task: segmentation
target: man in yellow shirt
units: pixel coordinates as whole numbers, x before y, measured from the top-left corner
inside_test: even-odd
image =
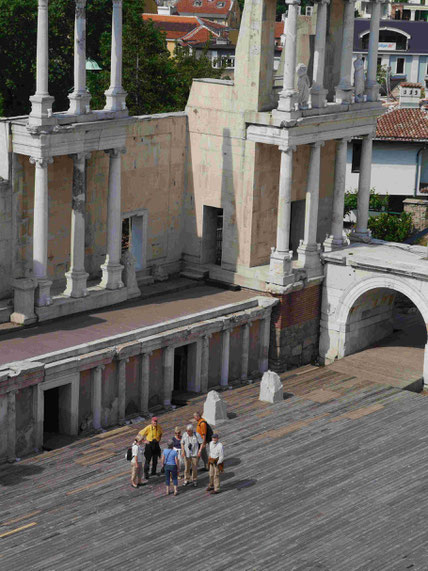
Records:
[[[137,434],[142,437],[146,443],[144,454],[145,458],[144,471],[145,478],[149,480],[149,474],[150,462],[152,462],[152,467],[151,474],[152,476],[156,475],[157,462],[161,455],[160,443],[163,433],[162,429],[158,423],[158,417],[152,417],[151,424],[147,426]]]

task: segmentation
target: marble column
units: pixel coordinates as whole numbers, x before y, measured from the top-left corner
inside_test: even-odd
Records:
[[[251,323],[246,323],[242,328],[242,342],[241,365],[241,379],[246,380],[248,376],[249,355],[250,347],[250,329]]]
[[[126,110],[126,93],[122,86],[122,0],[113,0],[112,25],[111,50],[111,76],[109,89],[105,92],[106,100],[105,110],[110,111],[119,111]]]
[[[229,376],[229,371],[230,349],[230,329],[225,329],[222,333],[222,343],[221,366],[221,371],[220,386],[228,386]]]
[[[341,139],[336,142],[335,174],[332,213],[331,232],[324,242],[324,250],[328,252],[342,248],[346,245],[347,242],[343,231],[344,203],[346,175],[347,151],[348,139]]]
[[[140,407],[140,411],[144,416],[148,415],[149,405],[150,364],[150,360],[151,352],[147,352],[149,353],[145,353],[141,356],[140,369],[139,387]]]
[[[169,346],[164,349],[163,354],[163,403],[164,407],[170,407],[171,403],[172,393],[174,385],[174,353],[175,351],[173,346]]]
[[[75,14],[74,37],[74,91],[68,96],[70,101],[69,113],[79,115],[89,112],[90,95],[86,87],[86,0],[75,0]]]
[[[320,173],[321,157],[321,147],[325,144],[322,142],[317,142],[310,145],[311,149],[306,193],[305,212],[304,237],[297,250],[298,254],[298,266],[303,268],[314,275],[321,272],[320,250],[320,246],[317,242],[318,212],[319,200]]]
[[[285,2],[288,7],[288,13],[286,23],[286,34],[284,67],[283,88],[279,95],[278,110],[283,111],[290,112],[295,110],[297,98],[297,91],[295,87],[295,77],[297,50],[297,22],[300,9],[300,0],[286,0]]]
[[[202,338],[201,364],[201,377],[200,390],[202,394],[208,392],[209,372],[209,340],[212,335],[203,335]]]
[[[266,316],[266,317],[260,320],[260,347],[259,368],[259,372],[262,373],[266,372],[268,370],[269,356],[270,333],[271,317],[270,311]]]
[[[336,88],[336,103],[348,104],[352,102],[353,89],[352,84],[352,66],[353,46],[354,24],[354,8],[355,10],[354,0],[344,0],[344,14],[342,40],[341,58],[340,67],[340,80],[338,85]]]
[[[49,124],[53,122],[52,113],[53,97],[49,95],[48,88],[49,61],[48,42],[48,0],[38,0],[37,38],[36,69],[36,91],[34,95],[30,97],[32,108],[29,117],[29,125],[38,125]]]
[[[94,430],[98,430],[102,428],[101,416],[102,412],[102,377],[104,366],[98,366],[93,369],[92,374],[92,404],[93,426]]]
[[[118,360],[117,370],[118,388],[118,417],[119,423],[124,423],[126,414],[126,365],[129,359],[123,358]]]
[[[16,394],[17,390],[12,390],[7,393],[7,458],[8,462],[15,462],[16,458]]]
[[[370,188],[372,161],[372,157],[373,135],[367,135],[363,137],[362,143],[360,165],[360,171],[358,189],[357,216],[356,228],[350,237],[351,241],[370,242],[371,234],[368,227],[370,192]]]
[[[102,272],[102,278],[100,286],[106,289],[118,289],[123,287],[122,276],[123,267],[120,263],[121,254],[122,236],[121,197],[121,153],[125,152],[124,149],[113,149],[105,152],[110,156],[107,208],[107,253],[105,263],[101,266]]]
[[[367,96],[367,101],[377,101],[379,97],[379,92],[380,86],[377,81],[377,66],[378,54],[379,32],[382,5],[380,0],[371,0],[372,12],[370,20],[370,27],[368,53],[367,60],[368,62],[366,84],[365,92]]]
[[[313,83],[310,91],[311,95],[311,104],[313,108],[320,108],[325,107],[327,103],[326,99],[327,91],[324,87],[324,72],[325,66],[326,44],[327,14],[328,6],[331,0],[319,0],[317,4],[317,17],[315,43],[314,52],[313,75]]]
[[[291,218],[291,195],[293,180],[293,154],[296,147],[288,147],[281,150],[281,159],[278,202],[277,229],[276,248],[272,248],[270,259],[269,282],[279,285],[285,285],[290,282],[292,275],[291,265],[293,252],[289,248],[289,241]]]
[[[81,153],[72,155],[73,161],[72,204],[71,225],[70,269],[66,275],[67,285],[63,295],[76,298],[88,296],[87,287],[87,281],[88,275],[85,270],[84,264],[85,252],[85,215],[86,193],[86,159],[90,157],[90,154]]]
[[[36,158],[30,157],[30,162],[35,164],[35,179],[34,202],[33,225],[33,272],[34,276],[37,280],[37,286],[35,294],[35,306],[47,306],[51,304],[50,287],[52,283],[47,277],[48,251],[48,225],[49,211],[48,188],[48,164],[53,162],[53,158]]]

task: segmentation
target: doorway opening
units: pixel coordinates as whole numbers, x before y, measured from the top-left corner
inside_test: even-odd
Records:
[[[70,422],[71,422],[70,408],[71,404],[71,384],[64,384],[64,385],[43,391],[44,397],[43,440],[43,449],[47,450],[51,450],[68,444],[75,439],[71,434]]]
[[[203,230],[202,253],[202,263],[209,263],[221,266],[222,258],[223,232],[223,209],[203,205]]]
[[[145,233],[145,216],[143,212],[139,212],[139,213],[128,215],[122,219],[122,252],[129,250],[135,260],[135,270],[140,271],[146,267],[145,244],[146,244]]]
[[[188,345],[184,345],[186,346],[176,347],[174,354],[174,392],[181,393],[186,392],[187,388],[188,357]]]
[[[45,436],[50,434],[59,432],[59,394],[60,386],[52,389],[44,391],[44,432]]]
[[[198,352],[198,343],[194,342],[182,346],[176,347],[174,353],[174,381],[172,397],[172,403],[178,406],[182,406],[189,403],[189,401],[199,389],[200,377],[200,355]]]

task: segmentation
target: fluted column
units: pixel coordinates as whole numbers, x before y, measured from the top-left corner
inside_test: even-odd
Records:
[[[105,263],[101,266],[102,272],[102,278],[100,286],[109,289],[118,289],[124,286],[121,278],[123,267],[120,263],[121,254],[122,232],[121,201],[121,153],[125,152],[124,149],[112,149],[105,152],[110,156],[107,210],[107,253]]]
[[[357,214],[356,230],[352,233],[350,237],[352,241],[356,241],[369,242],[371,234],[368,228],[369,208],[372,155],[373,135],[367,135],[363,137],[362,143],[358,191]]]
[[[67,280],[66,289],[64,295],[77,298],[84,297],[88,294],[87,289],[87,281],[88,275],[85,270],[85,217],[86,195],[86,161],[90,156],[90,154],[82,153],[72,155],[73,161],[72,202],[71,225],[70,269],[65,275]]]
[[[17,390],[12,390],[7,393],[7,460],[10,462],[15,462],[16,458],[16,394]]]
[[[171,407],[171,402],[172,394],[174,386],[174,353],[175,351],[173,346],[169,346],[164,349],[163,354],[163,405],[166,407]]]
[[[112,111],[119,111],[126,110],[126,93],[122,86],[122,0],[113,0],[112,25],[111,50],[111,77],[109,89],[105,92],[106,98],[106,103],[105,110]]]
[[[379,92],[380,86],[377,81],[377,66],[378,54],[379,32],[381,13],[381,0],[372,0],[371,4],[372,6],[372,12],[370,20],[370,28],[368,54],[367,58],[368,60],[366,87],[365,92],[367,96],[367,101],[377,101],[379,97]]]
[[[305,212],[304,239],[300,241],[298,249],[298,265],[313,273],[321,271],[320,252],[320,246],[317,242],[318,211],[319,199],[320,174],[321,156],[321,147],[325,144],[322,142],[317,142],[310,145],[311,149],[306,195]]]
[[[118,417],[119,423],[123,423],[125,419],[126,413],[126,365],[129,359],[123,358],[118,360],[117,380],[118,378]]]
[[[93,375],[92,380],[93,385],[92,392],[92,405],[93,425],[94,429],[99,430],[102,426],[101,420],[102,402],[102,373],[104,369],[104,366],[98,366],[93,369],[92,374]]]
[[[342,41],[341,59],[340,68],[340,80],[338,85],[336,88],[336,102],[346,104],[352,103],[352,97],[353,91],[351,78],[352,74],[353,37],[354,31],[354,0],[344,0],[344,15]]]
[[[51,304],[50,287],[52,283],[47,277],[48,251],[48,220],[49,216],[48,183],[48,164],[53,162],[53,158],[38,158],[30,157],[30,162],[35,165],[35,179],[34,202],[33,225],[33,272],[34,276],[37,280],[37,285],[35,297],[35,304],[38,306],[46,306]]]
[[[327,103],[326,100],[327,91],[324,87],[324,73],[325,65],[326,43],[327,17],[327,11],[330,0],[319,0],[317,4],[317,17],[315,43],[314,53],[313,74],[313,83],[310,91],[311,95],[311,104],[313,108],[320,108],[325,107]]]
[[[139,386],[140,406],[140,410],[143,415],[147,415],[149,408],[149,397],[150,375],[150,360],[151,352],[148,353],[144,353],[141,357]]]
[[[243,380],[247,379],[248,375],[249,354],[250,348],[250,329],[251,323],[246,323],[242,329],[242,342],[241,365],[241,379]]]
[[[344,203],[346,176],[347,150],[348,139],[341,139],[336,142],[335,180],[334,185],[332,212],[331,232],[324,242],[324,250],[327,252],[342,248],[346,245],[346,240],[343,231]]]
[[[201,379],[200,388],[202,394],[208,392],[209,370],[209,340],[212,335],[203,335],[202,338],[201,364]]]
[[[221,371],[220,386],[227,386],[229,378],[229,371],[230,349],[230,329],[225,329],[222,333],[222,343],[221,366]]]
[[[36,69],[36,91],[34,95],[30,97],[32,108],[29,117],[29,124],[34,126],[38,125],[49,124],[53,122],[52,113],[53,97],[49,95],[48,86],[49,63],[48,48],[48,0],[38,0],[37,38]]]
[[[276,248],[272,248],[270,259],[269,282],[279,285],[285,285],[290,281],[291,271],[292,252],[289,248],[289,241],[291,218],[291,196],[293,180],[293,153],[296,147],[288,147],[284,149],[280,149],[281,153],[280,175],[278,201],[277,229]]]
[[[86,0],[75,0],[75,14],[74,37],[74,90],[69,96],[70,103],[69,112],[78,115],[87,113],[89,110],[90,95],[86,87]]]
[[[297,50],[297,21],[300,8],[300,0],[284,0],[288,7],[288,12],[286,24],[286,31],[285,52],[284,67],[283,88],[279,95],[278,110],[289,112],[294,111],[296,102],[297,94],[295,86],[295,77]]]
[[[259,368],[259,372],[262,373],[266,372],[268,369],[269,351],[270,337],[271,311],[266,316],[266,317],[260,320],[260,345]]]

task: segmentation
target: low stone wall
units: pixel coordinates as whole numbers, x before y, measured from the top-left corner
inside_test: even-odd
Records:
[[[404,207],[404,211],[411,214],[415,230],[421,231],[428,227],[428,199],[424,199],[408,198],[403,201]]]

